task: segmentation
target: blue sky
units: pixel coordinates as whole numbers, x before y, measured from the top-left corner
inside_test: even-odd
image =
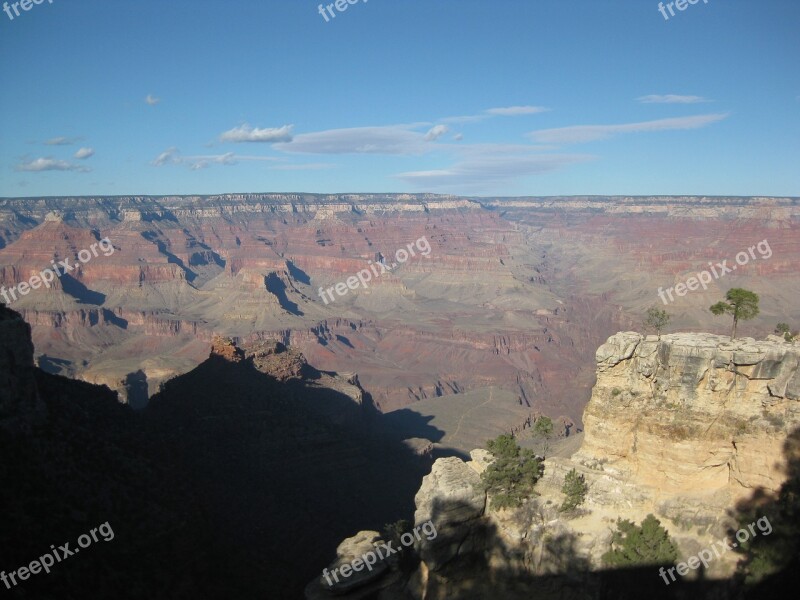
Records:
[[[0,11],[0,196],[198,194],[233,192],[425,192],[488,195],[632,194],[800,195],[800,1],[784,0],[700,0],[665,20],[654,0],[359,0],[326,21],[311,0],[44,0],[11,19]]]

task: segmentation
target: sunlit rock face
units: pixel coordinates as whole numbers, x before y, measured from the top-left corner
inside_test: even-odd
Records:
[[[732,341],[726,336],[707,334],[668,334],[659,339],[629,332],[614,335],[597,351],[598,379],[584,415],[586,435],[578,456],[606,461],[606,469],[624,473],[651,490],[655,499],[667,499],[682,495],[697,497],[714,494],[719,501],[729,505],[758,487],[776,491],[784,479],[781,451],[786,436],[800,423],[800,348],[789,343],[742,338]]]
[[[497,592],[505,598],[527,598],[548,576],[563,598],[578,598],[603,586],[595,575],[603,569],[602,555],[610,548],[611,533],[618,518],[640,522],[652,512],[669,532],[683,560],[717,544],[738,527],[735,516],[745,509],[757,511],[773,498],[790,473],[789,461],[797,461],[795,444],[800,420],[800,348],[773,335],[764,341],[694,332],[648,337],[635,332],[620,332],[610,337],[596,352],[597,381],[583,418],[586,426],[582,447],[569,458],[548,456],[543,477],[536,485],[536,495],[526,500],[519,509],[493,510],[481,488],[479,475],[493,459],[485,450],[474,450],[468,462],[456,457],[437,459],[417,494],[415,520],[433,519],[439,533],[435,540],[421,540],[417,549],[421,562],[404,587],[416,598],[485,597]],[[575,513],[560,513],[564,476],[572,469],[583,475],[589,488],[584,502]],[[719,585],[721,597],[727,597],[725,578],[730,577],[740,556],[732,552],[716,556],[703,575]],[[658,591],[663,584],[655,567],[644,576]],[[696,572],[685,581],[696,582]],[[759,527],[758,536],[769,532]]]

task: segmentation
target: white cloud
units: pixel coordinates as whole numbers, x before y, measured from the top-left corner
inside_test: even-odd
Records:
[[[646,103],[689,104],[710,102],[712,101],[699,96],[685,95],[669,95],[648,95],[637,98],[637,102]]]
[[[213,164],[229,166],[239,163],[234,153],[229,152],[221,155],[193,156],[183,157],[179,159],[180,163],[188,165],[191,170],[197,170],[207,168]]]
[[[482,114],[457,116],[439,119],[440,122],[457,124],[472,123],[479,122],[497,116],[510,116],[508,117],[536,114],[552,110],[545,107],[525,105],[527,106],[516,106],[492,108],[485,110]]]
[[[425,142],[425,137],[422,133],[412,130],[420,124],[402,125],[337,129],[296,135],[290,143],[275,144],[275,148],[282,151],[318,154],[383,154],[396,155],[424,153],[430,149]]]
[[[29,172],[58,171],[67,171],[90,172],[89,168],[48,157],[43,157],[20,163],[15,170]]]
[[[244,142],[260,142],[264,143],[287,142],[292,141],[292,135],[293,125],[285,125],[279,128],[268,128],[262,129],[254,128],[245,123],[238,127],[228,130],[220,135],[220,141],[237,143]]]
[[[153,106],[158,104],[161,100],[151,94],[148,94],[145,99],[145,101],[148,105]]]
[[[82,147],[74,154],[74,158],[79,159],[86,159],[94,155],[95,151],[91,148],[86,147]]]
[[[279,159],[272,157],[240,155],[230,152],[224,154],[210,155],[182,156],[177,148],[171,147],[164,151],[155,159],[151,162],[152,166],[159,167],[169,165],[181,165],[189,167],[192,170],[198,170],[207,168],[213,165],[220,165],[231,166],[243,161],[275,161]]]
[[[462,133],[458,133],[453,136],[453,140],[455,141],[459,141],[463,140],[463,135]]]
[[[687,117],[671,118],[635,123],[612,125],[591,125],[573,126],[535,131],[528,134],[531,139],[541,143],[551,143],[560,144],[579,143],[607,139],[619,134],[674,130],[682,130],[697,129],[722,120],[728,117],[729,113],[720,113]]]
[[[177,156],[178,152],[177,148],[171,147],[166,150],[159,155],[151,164],[158,167],[163,166],[169,164],[180,164],[181,159]]]
[[[505,116],[518,116],[523,115],[536,114],[549,111],[550,109],[538,106],[510,106],[512,107],[496,108],[492,108],[485,111],[487,114]]]
[[[47,145],[71,145],[79,141],[82,138],[76,137],[69,138],[69,137],[60,136],[58,137],[52,138],[44,142]]]
[[[441,137],[449,132],[449,128],[445,125],[435,125],[425,134],[424,139],[427,141],[434,141]]]

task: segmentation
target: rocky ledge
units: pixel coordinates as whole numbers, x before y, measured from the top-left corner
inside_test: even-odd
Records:
[[[528,598],[535,586],[545,597],[548,591],[561,598],[581,598],[603,588],[591,574],[602,570],[602,555],[609,549],[613,527],[618,518],[641,522],[646,515],[653,512],[671,534],[682,561],[726,537],[735,523],[735,513],[748,503],[751,508],[773,501],[790,471],[787,454],[800,425],[800,348],[773,336],[762,342],[747,337],[733,341],[718,335],[679,333],[660,337],[623,332],[610,337],[596,352],[597,382],[584,414],[585,438],[580,450],[570,458],[547,457],[544,476],[536,485],[537,496],[528,499],[519,510],[488,510],[485,494],[479,489],[480,473],[492,460],[486,451],[474,450],[470,462],[454,457],[438,459],[416,495],[416,523],[431,519],[440,533],[434,541],[422,540],[415,548],[420,563],[406,578],[386,578],[379,598]],[[584,476],[589,488],[585,502],[577,511],[560,513],[564,475],[573,468]],[[702,576],[710,581],[730,577],[740,555],[730,552],[715,559]],[[655,569],[644,574],[653,589],[641,594],[656,597],[666,590]],[[683,585],[692,585],[693,571]],[[381,585],[373,580],[373,591]],[[720,597],[732,597],[727,590]]]

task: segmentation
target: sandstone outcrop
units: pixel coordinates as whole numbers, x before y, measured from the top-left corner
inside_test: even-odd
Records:
[[[708,334],[670,334],[658,339],[631,332],[616,334],[597,350],[598,380],[584,415],[586,435],[576,460],[604,460],[606,471],[627,475],[651,490],[655,499],[673,500],[683,495],[699,498],[709,494],[718,499],[717,509],[730,505],[759,486],[774,493],[783,481],[781,454],[782,442],[800,422],[800,348],[787,343],[741,339],[730,341],[727,337]]]
[[[580,598],[603,589],[601,556],[609,549],[614,524],[619,517],[639,523],[649,513],[656,514],[676,544],[682,560],[726,538],[744,501],[773,499],[789,473],[783,444],[800,428],[800,400],[798,396],[800,347],[774,337],[768,341],[703,334],[668,334],[660,338],[623,331],[610,337],[596,352],[597,382],[584,415],[585,435],[582,446],[571,458],[547,457],[543,477],[536,485],[537,496],[528,499],[520,509],[491,510],[478,486],[480,474],[493,459],[485,450],[473,450],[470,462],[454,457],[437,459],[416,496],[416,524],[432,518],[440,534],[432,541],[422,540],[416,549],[422,561],[403,589],[415,599],[503,597],[521,599],[552,584],[550,591],[562,598]],[[572,469],[583,475],[589,487],[584,504],[570,513],[560,513],[564,477]],[[714,581],[731,576],[739,555],[730,552],[715,558],[703,575]],[[665,589],[655,568],[644,573],[655,593]],[[687,579],[690,583],[697,574],[691,571]]]

